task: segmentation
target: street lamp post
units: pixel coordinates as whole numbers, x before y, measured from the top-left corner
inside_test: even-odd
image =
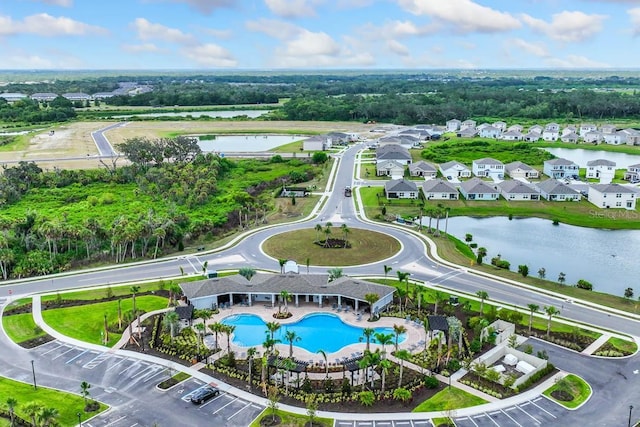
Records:
[[[78,426],[81,427],[82,427],[81,420],[81,414],[80,412],[76,412],[78,413],[76,414],[78,418]]]
[[[628,423],[628,427],[631,427],[631,419],[632,415],[633,405],[629,405],[629,414]]]
[[[33,379],[33,385],[35,390],[37,390],[36,377],[35,375],[34,360],[31,360],[32,371]]]

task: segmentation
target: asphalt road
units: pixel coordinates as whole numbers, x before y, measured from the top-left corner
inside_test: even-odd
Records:
[[[95,131],[91,133],[92,138],[98,149],[100,156],[112,157],[117,155],[113,148],[104,134],[107,131],[119,127],[125,126],[127,122],[118,122],[120,123],[113,124],[101,129]]]

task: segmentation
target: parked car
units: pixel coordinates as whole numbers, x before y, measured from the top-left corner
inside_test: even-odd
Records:
[[[201,404],[207,401],[213,397],[220,394],[220,390],[214,387],[210,386],[206,386],[197,390],[192,394],[190,399],[193,404]]]

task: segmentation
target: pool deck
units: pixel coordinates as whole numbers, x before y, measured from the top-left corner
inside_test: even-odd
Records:
[[[397,346],[401,349],[407,349],[413,353],[418,352],[424,348],[424,343],[427,338],[423,326],[403,319],[390,317],[382,317],[374,323],[369,323],[367,313],[361,315],[359,321],[357,314],[352,310],[339,312],[335,309],[328,307],[319,308],[317,304],[301,304],[298,308],[290,303],[289,310],[293,316],[287,319],[274,319],[273,314],[277,312],[278,307],[265,306],[256,304],[252,306],[242,306],[238,305],[223,309],[217,314],[212,317],[208,324],[221,321],[225,318],[233,315],[246,314],[253,314],[259,316],[266,322],[277,322],[284,325],[296,322],[306,315],[316,313],[324,313],[333,314],[340,317],[345,323],[362,328],[370,327],[375,328],[387,327],[391,328],[395,325],[403,325],[406,329],[406,339]],[[365,350],[366,342],[349,345],[336,352],[326,354],[328,362],[352,358]],[[319,353],[312,353],[293,344],[293,357],[303,361],[311,361],[318,362],[325,360]],[[239,359],[246,358],[246,351],[248,347],[235,346],[232,339],[231,348]],[[282,343],[275,345],[281,356],[289,356],[289,343]],[[226,338],[220,338],[222,349],[226,348]],[[371,343],[370,347],[372,351],[382,346]],[[386,347],[388,352],[392,351],[394,346],[392,344]],[[263,349],[260,345],[257,349],[261,354]]]

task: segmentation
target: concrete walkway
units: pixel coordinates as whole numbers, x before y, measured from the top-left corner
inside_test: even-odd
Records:
[[[591,344],[580,353],[587,355],[591,355],[597,350],[613,336],[607,333],[603,333],[600,337]]]

